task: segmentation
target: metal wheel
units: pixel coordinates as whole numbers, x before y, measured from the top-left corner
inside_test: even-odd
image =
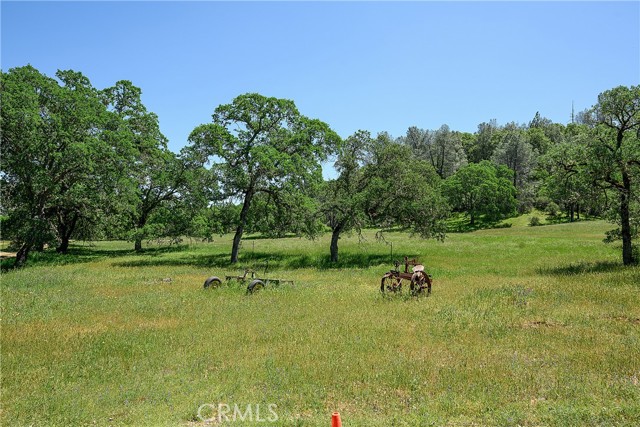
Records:
[[[397,278],[391,274],[386,274],[382,277],[381,282],[380,290],[382,293],[389,292],[400,292],[402,286],[400,278]]]
[[[413,274],[411,280],[410,288],[413,295],[418,295],[423,293],[426,288],[427,290],[427,294],[431,294],[431,281],[427,274],[423,271],[418,271]]]
[[[217,276],[212,276],[208,278],[207,278],[204,283],[204,289],[206,289],[210,287],[212,288],[216,288],[220,286],[222,282],[221,281]]]
[[[258,279],[254,279],[256,280],[251,281],[247,288],[247,294],[252,294],[264,288],[265,285],[264,282]]]
[[[417,295],[421,293],[422,293],[424,282],[425,284],[425,277],[426,277],[423,272],[416,272],[412,275],[411,279],[410,288],[412,295]]]

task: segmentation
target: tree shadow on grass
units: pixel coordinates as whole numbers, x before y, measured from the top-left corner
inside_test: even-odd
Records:
[[[598,262],[585,262],[573,263],[568,265],[555,267],[542,267],[537,269],[537,273],[542,275],[563,276],[569,276],[593,273],[623,271],[626,267],[620,263],[608,261],[602,261]]]
[[[26,268],[42,266],[49,267],[85,263],[112,258],[122,258],[113,261],[112,266],[138,268],[160,266],[187,266],[192,267],[226,269],[229,274],[241,274],[245,267],[262,274],[275,270],[316,268],[323,270],[360,269],[383,265],[388,269],[393,268],[393,261],[388,253],[346,252],[339,253],[339,262],[331,262],[329,254],[248,251],[240,253],[238,264],[231,264],[229,253],[204,254],[200,252],[195,253],[185,245],[175,245],[160,247],[146,248],[137,253],[131,248],[110,248],[72,244],[67,254],[57,254],[53,248],[42,252],[31,252]],[[2,271],[13,269],[14,259],[2,260]],[[419,257],[418,253],[408,253],[393,257],[400,262],[405,255],[411,258]],[[135,258],[127,260],[128,257]]]
[[[174,252],[180,252],[185,250],[187,246],[179,245],[144,249],[140,252],[136,252],[132,249],[100,249],[90,246],[80,246],[71,244],[69,248],[68,252],[64,254],[57,253],[53,248],[41,252],[35,251],[30,252],[26,267],[49,266],[57,266],[86,263],[106,258],[113,258],[127,256],[129,255],[134,256],[145,255],[155,257]],[[12,270],[14,266],[15,259],[6,259],[1,262],[0,269],[4,272]]]
[[[332,269],[368,268],[374,266],[383,265],[387,265],[391,268],[393,264],[389,254],[369,253],[344,253],[339,255],[338,262],[332,262],[329,255],[311,256],[297,256],[291,259],[286,266],[291,269],[304,268],[316,268],[325,270]],[[417,258],[418,254],[406,254],[410,258]]]
[[[240,272],[245,268],[249,268],[261,274],[274,270],[315,268],[323,270],[338,269],[359,269],[382,265],[388,265],[390,269],[394,265],[388,254],[354,253],[347,253],[341,254],[337,263],[331,262],[329,255],[291,254],[284,253],[253,252],[246,254],[241,254],[237,264],[231,264],[229,254],[196,255],[185,253],[185,256],[157,257],[118,262],[114,263],[113,266],[122,267],[178,266],[187,266],[203,268],[225,268],[232,272]],[[406,254],[410,258],[418,257],[416,254]]]
[[[502,223],[502,219],[490,219],[483,216],[477,218],[474,224],[470,224],[469,220],[467,216],[460,216],[450,219],[447,223],[447,232],[452,233],[467,233],[480,230],[500,228],[511,228],[511,223]]]
[[[249,266],[245,257],[240,257],[239,264],[231,264],[229,254],[196,255],[192,253],[186,253],[182,256],[163,257],[157,256],[152,256],[147,258],[128,261],[115,262],[111,265],[118,267],[131,267],[135,268],[144,267],[167,266],[186,266],[206,268],[216,267],[217,268],[225,268],[242,269],[245,265]],[[277,255],[270,255],[276,262],[277,260]]]

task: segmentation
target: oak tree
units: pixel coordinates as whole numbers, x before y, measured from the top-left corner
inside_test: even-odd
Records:
[[[489,161],[485,160],[479,163],[472,163],[460,169],[443,183],[444,192],[453,208],[469,215],[470,225],[474,225],[476,220],[481,215],[485,215],[489,220],[494,220],[514,214],[516,206],[516,190],[511,180],[512,171],[504,166],[497,166]]]
[[[72,71],[58,71],[55,79],[45,76],[30,65],[12,69],[1,75],[2,116],[2,162],[1,169],[3,206],[7,211],[14,240],[19,247],[15,266],[24,265],[31,250],[48,242],[58,244],[58,251],[65,252],[74,229],[80,219],[94,217],[108,198],[104,193],[109,191],[109,172],[117,157],[102,131],[110,116],[88,79],[80,73]]]
[[[632,241],[634,233],[632,228],[633,216],[633,204],[637,203],[640,180],[640,85],[630,87],[620,86],[604,92],[598,96],[598,103],[591,109],[591,123],[595,124],[587,150],[588,167],[595,183],[604,188],[614,191],[617,195],[616,215],[613,220],[619,224],[619,229],[612,233],[622,240],[622,257],[624,265],[632,264],[634,260]]]
[[[236,97],[231,104],[218,105],[212,117],[214,122],[197,126],[190,135],[190,149],[204,163],[211,161],[220,183],[220,199],[237,200],[242,206],[236,225],[231,254],[231,263],[237,263],[240,242],[246,227],[253,200],[257,194],[266,193],[276,195],[284,188],[304,191],[322,180],[321,163],[334,148],[340,139],[327,124],[319,120],[308,118],[300,114],[293,101],[250,93]]]

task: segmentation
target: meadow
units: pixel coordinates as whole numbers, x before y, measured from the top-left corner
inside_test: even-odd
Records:
[[[329,234],[315,241],[297,238],[271,240],[253,236],[243,241],[240,265],[229,265],[230,235],[208,243],[183,242],[181,247],[151,244],[139,255],[128,242],[75,243],[67,257],[36,253],[30,266],[18,271],[4,271],[1,277],[1,351],[2,399],[1,426],[189,426],[220,425],[212,408],[221,403],[263,409],[262,420],[238,419],[221,425],[269,425],[267,405],[275,405],[278,426],[329,426],[332,411],[340,412],[344,426],[634,426],[640,424],[640,267],[622,267],[619,246],[602,244],[604,232],[613,226],[599,220],[529,228],[525,219],[517,219],[512,227],[448,235],[444,242],[414,238],[399,232],[387,232],[383,243],[370,231],[340,239],[340,263],[328,264]],[[391,246],[394,259],[405,255],[421,259],[435,280],[432,295],[416,298],[405,294],[386,297],[379,293],[380,276],[391,268]],[[239,274],[245,265],[269,276],[295,280],[294,285],[281,285],[247,296],[243,285],[235,284],[204,290],[202,284],[209,275]]]

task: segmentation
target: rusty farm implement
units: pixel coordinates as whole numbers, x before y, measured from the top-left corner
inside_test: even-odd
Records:
[[[380,290],[383,293],[398,293],[402,291],[403,282],[409,282],[409,288],[412,295],[417,295],[424,294],[425,290],[427,294],[431,294],[432,280],[431,276],[426,272],[424,266],[415,259],[410,260],[404,256],[404,268],[402,272],[399,268],[401,264],[398,260],[394,262],[395,268],[384,274],[381,279]]]

